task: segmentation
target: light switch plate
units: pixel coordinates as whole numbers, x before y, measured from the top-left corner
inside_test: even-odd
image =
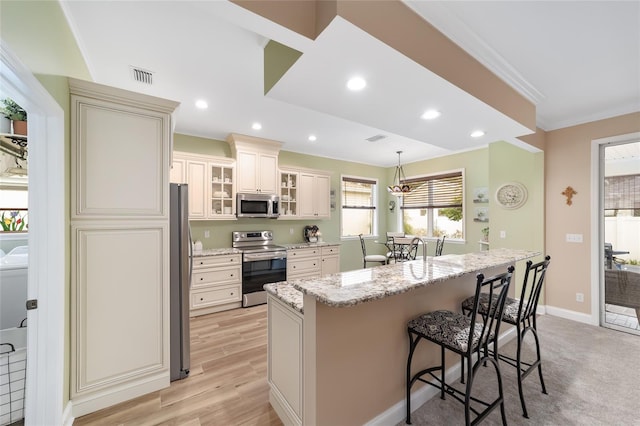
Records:
[[[209,230],[205,230],[204,233],[204,238],[210,238],[210,232]]]
[[[575,243],[582,243],[583,241],[583,235],[581,234],[566,234],[566,242]]]

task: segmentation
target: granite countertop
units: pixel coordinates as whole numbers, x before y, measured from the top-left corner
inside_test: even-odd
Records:
[[[214,249],[203,249],[201,253],[195,254],[194,252],[193,257],[214,256],[225,255],[242,254],[242,250],[237,249],[233,248],[218,248]]]
[[[341,244],[337,243],[323,242],[325,241],[321,242],[313,243],[306,242],[283,244],[282,245],[282,246],[288,249],[295,249],[308,248],[319,247],[338,246]]]
[[[531,258],[541,254],[535,251],[508,249],[494,249],[490,250],[460,255],[445,255],[437,257],[428,257],[426,262],[419,260],[381,266],[335,274],[323,278],[291,280],[287,282],[295,289],[312,296],[319,302],[335,307],[345,307],[380,299],[451,279],[470,273],[480,272],[488,268],[506,266],[520,260]]]
[[[278,283],[265,284],[264,289],[269,293],[294,309],[300,313],[304,313],[303,304],[303,293],[295,288],[287,282],[280,282]]]

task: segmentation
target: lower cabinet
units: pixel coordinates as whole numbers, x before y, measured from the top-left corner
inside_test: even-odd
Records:
[[[221,255],[194,257],[190,303],[190,316],[196,316],[241,307],[241,285],[242,275],[241,254]]]
[[[301,278],[319,278],[329,274],[340,272],[340,247],[336,245],[334,246],[321,246],[304,248],[290,249],[287,256],[287,280]]]
[[[288,250],[287,257],[287,280],[302,278],[317,278],[321,277],[321,253],[320,248],[316,247],[312,248],[301,248]]]

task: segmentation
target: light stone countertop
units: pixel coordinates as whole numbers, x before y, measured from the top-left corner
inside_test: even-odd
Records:
[[[300,313],[304,313],[303,304],[303,293],[295,288],[287,282],[280,282],[278,283],[264,284],[264,290]]]
[[[290,280],[286,282],[295,289],[312,296],[319,302],[334,307],[346,307],[380,299],[451,279],[470,273],[478,273],[489,268],[505,266],[513,264],[517,261],[535,257],[541,252],[503,248],[460,255],[446,255],[438,257],[427,257],[426,262],[418,260],[351,271],[330,275],[322,278]],[[290,305],[296,297],[291,297],[291,291],[287,289],[279,292],[286,300],[276,294],[272,293]]]
[[[215,249],[203,249],[201,253],[193,254],[193,257],[214,256],[225,255],[242,254],[242,250],[237,249],[233,248],[217,248]]]
[[[300,243],[296,243],[282,244],[282,246],[288,249],[294,249],[309,248],[320,247],[337,246],[341,245],[338,243],[322,242],[312,243],[306,242],[302,242]]]

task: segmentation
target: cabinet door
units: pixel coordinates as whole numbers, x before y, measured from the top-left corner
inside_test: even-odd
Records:
[[[237,154],[237,170],[238,168],[237,184],[238,192],[249,192],[253,193],[258,191],[258,177],[257,173],[258,165],[258,154],[255,153],[239,151]]]
[[[205,162],[193,161],[191,160],[187,162],[187,180],[189,191],[189,217],[193,219],[205,219],[207,214],[206,195],[206,191],[207,163]]]
[[[170,171],[170,183],[187,183],[186,176],[186,161],[181,159],[174,159],[172,163],[172,167]]]
[[[71,309],[72,315],[71,328],[72,342],[71,361],[72,365],[71,396],[100,392],[113,387],[115,383],[130,384],[156,373],[166,372],[168,368],[168,322],[167,317],[169,304],[168,293],[168,225],[118,224],[82,225],[73,227]]]
[[[327,275],[340,272],[340,260],[339,256],[328,256],[322,258],[321,272],[323,277]]]
[[[314,192],[315,210],[316,217],[323,218],[330,218],[330,177],[328,176],[317,175],[315,178]]]
[[[170,136],[169,132],[170,120],[169,115],[73,94],[71,103],[73,115],[71,185],[72,219],[116,219],[126,217],[135,217],[141,219],[163,219],[168,217],[168,174]]]
[[[302,173],[300,175],[298,197],[298,207],[301,217],[315,217],[314,201],[315,195],[313,189],[314,175]]]
[[[278,178],[277,180],[278,165],[277,156],[268,154],[259,154],[259,183],[258,190],[262,193],[274,194],[278,193]]]

